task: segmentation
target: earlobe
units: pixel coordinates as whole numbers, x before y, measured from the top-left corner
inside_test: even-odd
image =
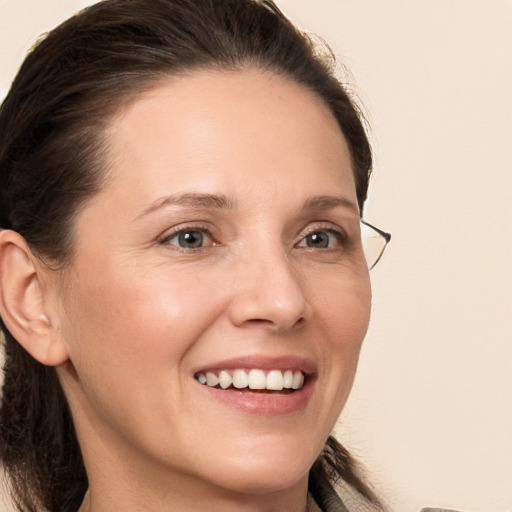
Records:
[[[22,236],[12,230],[5,230],[0,233],[0,314],[7,328],[20,344],[40,363],[50,366],[55,366],[65,362],[68,358],[67,350],[52,322],[51,318],[45,308],[45,288],[42,282],[43,268],[38,265],[26,242]]]

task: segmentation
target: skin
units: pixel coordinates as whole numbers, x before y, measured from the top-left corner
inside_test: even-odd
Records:
[[[108,182],[77,216],[75,252],[68,270],[47,274],[45,287],[52,325],[65,356],[57,371],[70,404],[90,480],[90,491],[80,512],[133,511],[305,511],[308,472],[336,421],[349,394],[370,313],[370,284],[359,237],[359,218],[350,157],[345,140],[328,108],[309,91],[285,78],[251,69],[237,72],[204,71],[166,81],[117,114],[105,135],[108,148]],[[194,378],[194,373],[223,359],[252,356],[264,357],[294,356],[307,359],[315,368],[307,404],[287,414],[252,413],[216,400]],[[204,232],[204,246],[194,249],[179,246],[178,230]],[[329,240],[328,247],[310,247],[309,233],[321,231]],[[223,196],[225,202],[197,200],[197,194]],[[316,207],[304,206],[319,196],[335,197],[337,201],[316,201]],[[186,202],[164,200],[188,194]]]

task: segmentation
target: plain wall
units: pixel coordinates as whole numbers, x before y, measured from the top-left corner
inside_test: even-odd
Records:
[[[512,2],[508,0],[450,0],[422,1],[332,0],[328,1],[282,0],[281,5],[296,21],[322,35],[351,70],[372,123],[376,168],[366,217],[394,234],[388,253],[372,273],[374,289],[373,318],[351,400],[341,420],[340,435],[359,454],[398,512],[412,512],[427,504],[481,512],[512,511],[512,217],[510,207],[512,168],[509,151],[512,139]]]
[[[512,136],[512,0],[436,0],[432,1],[378,0],[281,0],[278,5],[301,25],[323,36],[351,72],[349,80],[361,99],[371,125],[376,164],[366,218],[393,234],[393,239],[381,263],[371,272],[374,290],[372,320],[354,389],[338,429],[341,439],[366,466],[374,482],[395,512],[413,512],[428,504],[476,512],[511,512],[512,508],[512,237],[510,205],[512,182],[510,151]],[[5,93],[26,48],[35,41],[35,37],[89,2],[72,0],[0,0],[0,94]]]

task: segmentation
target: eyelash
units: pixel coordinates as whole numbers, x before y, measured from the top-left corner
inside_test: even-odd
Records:
[[[171,245],[183,252],[192,252],[199,251],[205,248],[204,244],[198,247],[182,247],[177,244],[171,244],[170,241],[179,236],[188,233],[199,233],[204,236],[204,235],[211,240],[213,246],[217,245],[221,245],[215,241],[212,231],[208,226],[202,225],[189,225],[175,228],[171,232],[167,233],[158,240],[158,243],[162,245]],[[339,244],[343,246],[347,238],[346,234],[341,229],[337,229],[331,226],[316,225],[302,234],[298,242],[294,244],[295,249],[302,247],[307,249],[326,250],[333,251],[339,249],[336,247],[313,247],[301,245],[308,237],[317,233],[327,233],[335,236]]]
[[[211,229],[204,225],[190,225],[178,227],[167,233],[157,241],[160,245],[170,245],[174,246],[178,250],[185,252],[194,252],[199,250],[204,249],[204,246],[196,247],[182,247],[177,244],[171,244],[170,241],[179,236],[188,233],[200,233],[210,239],[213,243],[213,245],[221,245],[215,243],[214,237]]]
[[[335,227],[331,224],[327,225],[317,225],[308,230],[303,234],[301,236],[300,240],[295,245],[295,247],[303,247],[307,249],[326,250],[334,251],[339,249],[339,247],[326,247],[318,248],[306,246],[301,246],[302,243],[305,242],[308,237],[317,233],[327,233],[334,236],[336,238],[339,245],[343,246],[347,238],[346,233],[340,229]]]

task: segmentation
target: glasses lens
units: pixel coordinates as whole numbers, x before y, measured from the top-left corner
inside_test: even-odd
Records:
[[[362,220],[361,221],[361,235],[363,247],[367,263],[370,270],[376,265],[382,256],[385,248],[391,238],[391,234],[386,233]]]

